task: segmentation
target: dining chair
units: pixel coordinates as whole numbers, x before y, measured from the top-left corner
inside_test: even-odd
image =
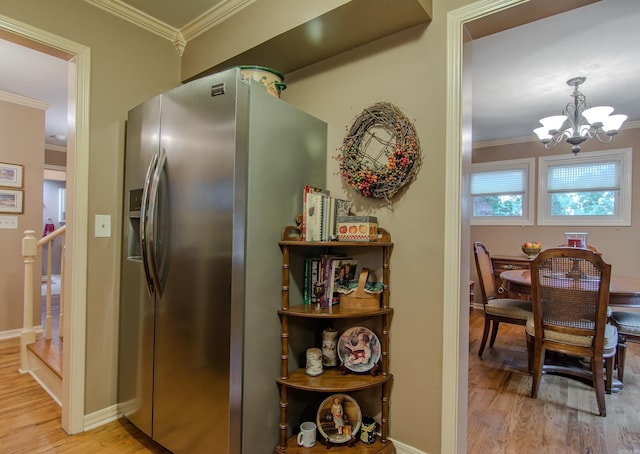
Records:
[[[623,382],[627,344],[625,343],[628,341],[640,343],[640,313],[625,311],[612,311],[610,318],[611,322],[617,327],[618,333],[618,341],[616,357],[617,369],[617,377],[620,382]]]
[[[553,373],[554,369],[544,365],[546,351],[551,351],[572,357],[589,358],[591,372],[580,365],[574,366],[566,365],[554,371],[560,374],[591,381],[594,388],[600,416],[606,416],[605,393],[611,391],[613,364],[618,338],[617,328],[607,322],[607,312],[611,273],[611,266],[602,259],[601,255],[588,249],[568,248],[552,248],[542,252],[530,263],[533,313],[526,325],[527,339],[529,351],[533,353],[533,373],[531,397],[536,399],[543,371]],[[605,361],[607,378],[605,389],[604,368]]]
[[[493,267],[490,254],[482,242],[474,242],[474,254],[484,315],[484,329],[481,344],[477,355],[481,357],[485,348],[490,328],[492,333],[489,345],[493,347],[497,334],[500,322],[525,326],[527,319],[532,313],[532,306],[530,301],[517,299],[505,298],[498,298],[497,294]]]

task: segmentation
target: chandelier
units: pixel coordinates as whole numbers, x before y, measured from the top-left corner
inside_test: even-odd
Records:
[[[585,81],[587,77],[576,77],[567,81],[567,85],[574,87],[573,102],[566,105],[561,115],[551,116],[543,118],[539,121],[543,126],[533,130],[547,149],[552,149],[564,139],[572,146],[571,151],[576,155],[581,149],[581,144],[589,138],[596,138],[603,143],[611,141],[614,135],[617,134],[623,122],[627,119],[627,115],[609,115],[614,111],[613,107],[605,106],[591,107],[586,101],[586,96],[577,88]]]

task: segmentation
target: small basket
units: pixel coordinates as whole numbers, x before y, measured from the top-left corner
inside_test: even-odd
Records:
[[[348,309],[371,310],[375,310],[380,308],[380,293],[369,293],[365,291],[365,284],[367,280],[369,272],[369,268],[363,268],[360,273],[358,281],[358,285],[357,289],[347,294],[340,294],[340,307]]]

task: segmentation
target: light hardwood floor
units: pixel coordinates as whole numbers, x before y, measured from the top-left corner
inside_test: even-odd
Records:
[[[640,344],[629,344],[623,392],[606,396],[607,418],[596,416],[597,407],[593,389],[577,381],[550,375],[543,376],[537,400],[529,397],[531,378],[527,373],[526,350],[523,326],[501,325],[494,348],[486,347],[482,360],[477,357],[483,323],[482,312],[475,310],[471,316],[470,335],[468,454],[513,453],[640,454]],[[141,453],[164,454],[169,453],[122,419],[85,433],[69,436],[60,427],[60,408],[28,374],[19,374],[19,339],[0,341],[0,454],[67,453]]]
[[[69,436],[60,428],[61,412],[60,408],[29,374],[18,373],[19,363],[19,339],[0,340],[0,454],[71,453],[85,454],[102,453],[134,454],[141,453],[164,454],[169,452],[156,444],[130,424],[123,419],[109,423],[99,428],[83,433]]]
[[[624,454],[640,453],[640,345],[628,343],[624,388],[621,392],[605,396],[607,417],[598,416],[594,391],[591,387],[573,379],[552,375],[543,375],[537,399],[530,399],[531,377],[528,373],[524,327],[501,324],[493,349],[487,346],[481,360],[477,355],[482,333],[484,319],[481,311],[475,310],[470,317],[468,428],[468,453],[477,454],[505,453]]]

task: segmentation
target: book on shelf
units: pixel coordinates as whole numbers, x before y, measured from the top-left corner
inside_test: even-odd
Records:
[[[303,191],[303,204],[301,234],[304,241],[329,241],[337,239],[337,218],[340,216],[349,216],[351,205],[351,201],[330,196],[330,192],[325,189],[309,185],[305,185]]]
[[[311,275],[311,258],[305,258],[304,263],[303,289],[303,304],[307,305],[311,303],[311,298],[312,288],[310,283]]]
[[[308,282],[309,286],[308,290],[310,303],[314,305],[318,303],[318,298],[314,291],[314,285],[319,282],[321,282],[320,265],[320,257],[313,257],[308,259],[310,262],[310,274]]]
[[[324,200],[327,196],[319,192],[310,192],[307,196],[307,204],[305,212],[306,214],[306,232],[305,237],[306,241],[322,241],[324,210]]]
[[[320,193],[324,194],[329,195],[329,191],[321,188],[310,185],[305,185],[303,188],[303,202],[302,219],[301,234],[303,239],[306,239],[307,235],[308,214],[309,208],[308,198],[309,194],[316,193]]]
[[[330,209],[330,226],[329,230],[330,234],[330,240],[337,240],[338,235],[337,226],[337,218],[340,216],[347,216],[349,215],[352,202],[348,200],[337,198],[332,198],[332,206]]]
[[[324,196],[322,200],[321,223],[321,241],[328,241],[330,236],[329,229],[329,223],[330,213],[329,208],[331,197],[329,196]]]
[[[331,259],[331,269],[327,292],[331,299],[331,305],[339,304],[340,288],[349,289],[349,282],[354,280],[356,275],[357,261],[352,257],[341,257]]]
[[[324,293],[321,302],[321,307],[329,307],[332,301],[333,297],[332,283],[333,279],[333,272],[332,265],[334,261],[345,258],[344,254],[324,254],[320,256],[320,271],[322,275],[322,280],[324,283]]]

